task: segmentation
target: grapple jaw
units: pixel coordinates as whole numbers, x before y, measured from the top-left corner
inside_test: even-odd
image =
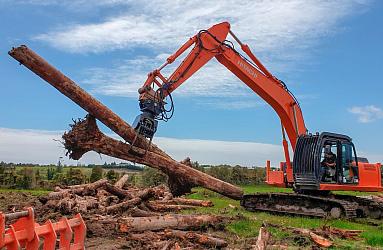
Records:
[[[157,121],[152,113],[144,111],[144,112],[139,115],[136,117],[134,122],[133,123],[133,127],[136,131],[139,134],[145,137],[146,138],[152,139],[154,135],[157,130],[158,121]]]
[[[25,211],[7,214],[0,212],[0,249],[17,250],[22,248],[28,250],[35,250],[40,249],[40,238],[43,238],[43,249],[55,249],[58,234],[60,238],[59,249],[66,249],[70,250],[79,249],[85,249],[86,226],[80,214],[75,215],[71,220],[64,217],[58,222],[52,223],[49,219],[45,224],[41,225],[35,222],[33,208],[29,208]]]
[[[136,117],[133,123],[133,127],[137,132],[139,134],[151,140],[157,130],[158,123],[157,119],[164,110],[163,103],[160,103],[156,98],[148,99],[142,98],[139,102],[140,110],[142,113]]]

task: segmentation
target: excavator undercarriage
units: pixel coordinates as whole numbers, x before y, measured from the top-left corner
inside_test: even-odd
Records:
[[[300,215],[313,217],[330,218],[343,218],[352,219],[358,217],[366,217],[374,219],[381,219],[383,216],[383,202],[377,201],[368,196],[367,197],[346,195],[331,195],[325,196],[309,195],[293,193],[260,193],[258,194],[253,194],[245,195],[241,201],[241,206],[250,211],[264,211],[279,214]]]

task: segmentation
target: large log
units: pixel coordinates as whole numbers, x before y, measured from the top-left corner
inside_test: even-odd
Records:
[[[229,244],[224,240],[219,238],[213,237],[209,235],[201,234],[189,231],[189,232],[182,231],[178,230],[165,230],[165,234],[167,237],[171,237],[178,238],[181,240],[183,240],[187,239],[193,242],[213,248],[222,248],[227,246]]]
[[[208,200],[199,200],[193,199],[179,198],[178,197],[168,200],[155,200],[156,204],[167,205],[185,205],[189,206],[206,207],[211,207],[213,206],[213,202]]]
[[[73,192],[77,192],[81,190],[85,191],[88,190],[96,190],[96,189],[101,187],[107,184],[108,180],[104,178],[99,180],[98,180],[94,182],[86,184],[74,185],[72,185],[65,188],[72,190]]]
[[[135,217],[146,217],[155,216],[159,216],[159,214],[155,212],[150,211],[146,211],[138,208],[139,207],[135,207],[129,210],[130,216]]]
[[[133,197],[129,192],[129,191],[119,188],[108,183],[106,183],[105,188],[105,190],[121,199],[123,199],[127,197],[129,198],[133,198]]]
[[[77,129],[77,134],[73,132],[78,126],[74,125],[71,132],[64,135],[65,144],[66,148],[70,150],[70,157],[74,159],[78,159],[85,153],[89,151],[94,151],[119,158],[144,164],[159,169],[168,175],[173,185],[178,185],[178,188],[174,187],[171,191],[176,195],[180,195],[186,190],[179,187],[183,185],[190,191],[190,183],[202,186],[231,198],[238,199],[242,197],[243,193],[241,189],[235,186],[212,177],[184,164],[177,162],[156,146],[144,138],[137,134],[133,128],[108,108],[85,91],[70,79],[34,52],[25,46],[21,46],[13,49],[8,53],[15,59],[28,68],[88,112],[91,116],[91,128],[85,127],[85,131],[79,131],[84,128]],[[94,118],[96,118],[129,143],[134,143],[134,147],[135,154],[132,153],[132,145],[118,141],[106,136],[99,131]],[[145,155],[142,158],[136,155]]]
[[[116,187],[122,189],[128,180],[129,179],[129,175],[128,174],[124,174],[114,185]]]
[[[122,212],[141,203],[142,199],[138,197],[132,199],[127,201],[121,202],[117,204],[107,207],[106,210],[107,213],[111,213]]]
[[[189,210],[196,209],[196,206],[186,205],[165,204],[156,201],[151,201],[145,204],[150,208],[150,210],[157,212],[177,212],[183,210]]]
[[[129,153],[130,147],[129,145],[105,135],[98,129],[95,118],[88,115],[85,119],[77,122],[68,133],[64,134],[63,138],[65,142],[65,147],[69,150],[71,158],[78,159],[85,153],[92,150],[103,154],[130,161],[136,160],[136,162],[147,165],[151,167],[156,168],[167,174],[182,178],[186,178],[191,182],[234,199],[241,199],[243,193],[241,189],[233,185],[220,180],[198,170],[187,166],[171,159],[151,152],[147,152],[144,158],[136,158]]]
[[[210,215],[182,215],[172,214],[174,215],[169,215],[149,217],[126,217],[118,220],[119,230],[124,233],[131,232],[137,232],[151,230],[153,231],[165,229],[178,229],[182,230],[189,229],[194,229],[203,227],[211,225],[212,226],[216,226],[222,223],[222,217],[218,216]]]
[[[135,145],[141,148],[144,148],[164,156],[169,156],[152,143],[150,146],[148,140],[140,136],[138,136],[133,128],[121,118],[104,105],[81,88],[73,81],[51,65],[44,59],[24,45],[19,46],[21,47],[14,48],[8,53],[11,56],[54,87],[89,113],[94,116],[126,141],[132,143],[135,139]]]
[[[173,202],[180,205],[187,205],[196,206],[209,207],[213,206],[213,202],[209,200],[199,200],[195,199],[177,198],[173,198],[172,200],[168,201],[164,201],[165,203],[168,202],[170,203]]]
[[[66,189],[60,189],[60,191],[53,192],[49,193],[47,199],[53,199],[55,200],[62,199],[71,195],[72,194],[82,195],[93,194],[95,193],[96,189],[101,187],[107,184],[107,179],[101,179],[97,181],[92,183],[70,186]],[[43,198],[39,200],[44,200],[44,198]]]

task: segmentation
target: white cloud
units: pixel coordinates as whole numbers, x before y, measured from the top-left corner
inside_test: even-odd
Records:
[[[57,30],[36,36],[37,39],[45,41],[56,47],[73,52],[98,52],[136,46],[151,46],[155,48],[176,48],[199,29],[207,28],[215,23],[226,20],[230,21],[235,32],[245,41],[251,44],[256,51],[263,51],[279,53],[288,51],[294,48],[306,48],[318,37],[325,36],[334,31],[335,26],[342,18],[355,12],[366,4],[359,1],[342,0],[338,1],[308,1],[300,0],[282,1],[259,1],[245,0],[239,4],[232,0],[210,1],[197,0],[193,1],[177,1],[161,0],[153,1],[101,1],[105,4],[124,4],[126,14],[115,17],[110,17],[103,21],[95,23],[73,25],[63,30]]]
[[[271,160],[273,165],[278,165],[280,160],[283,160],[283,155],[282,146],[269,144],[250,142],[236,142],[209,140],[187,139],[181,139],[157,137],[154,142],[176,159],[181,160],[188,156],[194,161],[204,164],[214,164],[212,165],[225,164],[235,165],[237,164],[245,166],[264,166],[266,161],[267,160]]]
[[[104,0],[92,1],[90,4],[89,0],[72,0],[70,1],[54,0],[5,0],[0,0],[0,4],[5,3],[20,4],[20,5],[24,4],[43,6],[59,5],[59,6],[68,8],[69,9],[77,11],[80,9],[86,9],[103,6],[104,7],[113,6],[123,4],[127,4],[132,1],[126,0]]]
[[[263,106],[266,104],[265,103],[259,100],[250,99],[238,98],[219,98],[221,99],[216,98],[215,99],[209,100],[197,100],[197,104],[204,107],[209,107],[215,109],[231,110],[248,109],[258,108]]]
[[[373,122],[379,119],[383,119],[383,110],[380,108],[373,105],[369,105],[365,106],[356,106],[349,109],[348,111],[353,114],[357,115],[358,119],[359,122],[364,123],[368,123]]]
[[[246,166],[253,166],[255,165],[264,166],[266,160],[272,160],[273,164],[277,165],[279,160],[283,159],[282,146],[268,144],[248,142],[237,142],[185,139],[178,139],[172,138],[156,137],[153,141],[177,160],[182,160],[188,156],[195,161],[206,164],[229,164],[233,165],[238,164]],[[65,150],[60,143],[53,139],[60,140],[63,131],[50,131],[18,129],[0,128],[0,161],[13,162],[38,163],[42,164],[57,163],[60,156],[64,156]],[[101,163],[115,161],[121,161],[103,155],[101,159],[99,155],[93,152],[89,152],[79,161],[84,164],[95,163]],[[76,161],[72,161],[64,157],[64,163],[69,164],[69,163],[76,164]]]
[[[0,161],[19,163],[54,164],[58,163],[59,157],[64,157],[64,164],[77,164],[77,161],[70,160],[68,157],[65,157],[65,150],[63,146],[60,142],[63,131],[54,131],[36,130],[20,129],[0,128]],[[101,164],[106,161],[109,162],[117,160],[106,155],[101,157],[96,152],[89,152],[78,162],[83,163],[97,163]]]
[[[199,0],[192,1],[148,0],[138,1],[104,0],[95,5],[99,7],[106,6],[119,6],[118,15],[104,17],[98,22],[62,25],[58,28],[35,36],[34,38],[59,49],[73,53],[99,53],[122,49],[130,50],[140,48],[160,56],[146,57],[139,56],[106,67],[89,69],[83,83],[94,83],[94,92],[106,95],[136,97],[136,90],[145,80],[147,73],[160,66],[168,55],[172,53],[191,36],[201,29],[205,29],[218,22],[229,21],[233,30],[243,42],[247,43],[272,72],[288,72],[297,64],[303,64],[306,57],[310,55],[310,49],[315,47],[321,38],[331,35],[339,31],[341,21],[347,17],[368,9],[370,1],[349,0],[329,1],[284,0],[266,1],[245,0],[240,3],[232,0],[209,1]],[[198,72],[175,93],[182,96],[240,96],[247,95],[252,92],[227,70],[216,62],[210,62]],[[77,9],[88,8],[85,0],[69,1],[62,2],[52,0],[44,3],[63,5],[70,7],[75,5]],[[29,0],[37,4],[43,2],[38,0]]]
[[[137,97],[137,89],[142,86],[146,79],[148,73],[164,62],[163,54],[154,58],[142,57],[142,56],[134,59],[126,60],[111,68],[92,68],[85,71],[85,78],[82,82],[86,84],[94,85],[94,91],[93,92],[106,95],[116,96]],[[178,96],[200,96],[204,97],[221,96],[227,97],[248,95],[252,93],[249,88],[237,79],[236,76],[215,61],[211,61],[202,69],[193,75],[186,83],[179,87],[174,94]],[[164,74],[174,71],[174,66],[164,69]]]
[[[214,164],[212,165],[224,164],[248,166],[264,166],[266,161],[270,159],[273,166],[278,166],[279,162],[284,159],[282,146],[270,144],[251,142],[240,142],[209,140],[191,139],[181,139],[161,137],[154,137],[154,143],[171,155],[175,159],[179,161],[189,156],[193,161],[197,161],[202,164]],[[65,156],[65,151],[62,145],[58,142],[53,140],[60,140],[63,131],[52,131],[36,130],[18,129],[0,128],[0,161],[11,162],[35,163],[42,164],[56,164],[60,156]],[[100,164],[113,161],[120,162],[121,160],[103,155],[101,156],[93,152],[89,152],[82,157],[79,162],[83,164],[95,163]],[[359,155],[367,157],[370,162],[381,162],[383,159],[383,155],[376,154],[365,152],[359,152]],[[77,162],[64,157],[64,164],[76,164]]]

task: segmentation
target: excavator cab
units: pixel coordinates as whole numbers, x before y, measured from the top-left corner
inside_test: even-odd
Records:
[[[298,137],[293,160],[290,165],[292,168],[290,169],[286,162],[281,162],[279,169],[272,169],[269,160],[266,165],[266,183],[270,185],[282,187],[293,187],[296,192],[301,193],[313,193],[317,192],[325,194],[329,191],[341,190],[375,192],[383,191],[382,185],[381,168],[381,163],[369,163],[366,158],[357,157],[356,150],[351,138],[344,135],[326,132],[320,134],[306,134]]]
[[[312,135],[303,135],[299,136],[294,154],[293,167],[293,173],[295,188],[298,190],[319,190],[321,184],[351,185],[358,184],[359,180],[358,165],[355,148],[351,138],[347,136],[333,133],[324,132],[324,133]]]

